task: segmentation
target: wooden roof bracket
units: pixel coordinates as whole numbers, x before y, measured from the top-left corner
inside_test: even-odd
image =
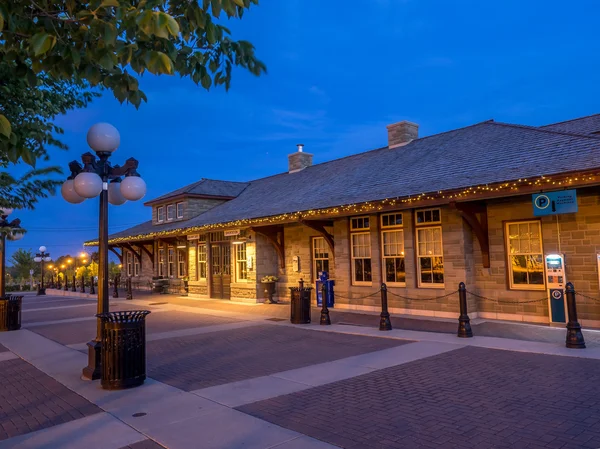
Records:
[[[148,256],[152,263],[153,268],[155,264],[154,255],[154,245],[152,245],[152,252],[151,252],[147,249],[145,245],[141,244],[137,245],[137,247],[141,250],[140,253],[141,256],[141,251],[145,252]],[[140,266],[141,264],[141,258],[140,260]]]
[[[276,251],[278,255],[279,261],[279,266],[282,272],[284,272],[285,268],[284,234],[283,226],[263,226],[261,227],[251,227],[250,229],[257,234],[259,234],[266,238],[272,245]]]
[[[470,227],[478,240],[482,255],[483,268],[490,268],[490,254],[489,247],[488,226],[487,205],[484,203],[461,203],[451,202],[450,207],[456,210]]]
[[[134,254],[135,258],[137,258],[141,267],[142,265],[142,261],[141,252],[142,251],[138,252],[133,248],[133,246],[128,243],[123,243],[122,246]]]
[[[115,246],[109,244],[108,249],[115,254],[118,258],[121,264],[123,264],[123,258],[122,249],[120,255],[119,252],[116,251]],[[118,245],[117,248],[119,248]]]
[[[300,223],[314,230],[320,234],[324,239],[328,245],[331,251],[333,257],[335,253],[334,248],[334,240],[333,236],[325,230],[325,226],[332,226],[334,222],[325,220],[307,220],[299,219]]]

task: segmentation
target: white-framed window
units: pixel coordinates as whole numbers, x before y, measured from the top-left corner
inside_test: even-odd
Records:
[[[505,230],[506,242],[508,253],[508,272],[511,289],[526,289],[541,290],[545,288],[544,277],[544,261],[542,243],[541,225],[539,220],[530,221],[510,222],[505,224]]]
[[[168,205],[167,206],[167,221],[171,221],[175,219],[175,206],[172,204]]]
[[[127,251],[126,262],[126,268],[127,276],[130,277],[132,276],[132,264],[133,254],[129,251]]]
[[[178,276],[181,277],[185,277],[187,273],[186,272],[186,260],[187,252],[184,250],[179,249],[177,252],[178,262]]]
[[[425,209],[416,211],[416,225],[436,224],[441,223],[441,210],[438,208],[431,209]]]
[[[184,216],[184,203],[182,202],[180,202],[176,204],[176,211],[177,219],[182,219]]]
[[[442,235],[442,226],[432,226],[432,224],[441,224],[441,210],[438,208],[430,209],[416,210],[415,217],[417,244],[417,274],[419,287],[444,287],[444,265]]]
[[[207,247],[205,242],[201,242],[203,243],[198,243],[197,254],[198,252],[198,275],[199,279],[207,279]]]
[[[370,226],[369,217],[355,217],[350,219],[350,227],[352,271],[352,278],[353,284],[359,285],[363,284],[371,284],[372,280],[371,253],[370,232]],[[366,232],[354,232],[356,231],[368,231]]]
[[[165,252],[164,247],[160,247],[159,250],[159,258],[158,256],[159,262],[159,276],[164,276],[165,271],[164,266],[165,268]]]
[[[175,271],[175,251],[174,247],[170,246],[168,248],[167,255],[168,277],[172,278],[175,274],[174,269]]]
[[[402,213],[393,213],[391,214],[385,214],[381,215],[382,253],[382,263],[384,274],[384,282],[390,284],[398,284],[405,285],[406,280],[405,265],[404,238],[404,233],[402,228],[403,222]]]
[[[140,274],[140,262],[138,258],[136,257],[135,256],[133,261],[134,265],[134,276],[139,276]],[[140,251],[140,255],[141,257],[141,253]],[[141,249],[140,250],[141,252]]]
[[[323,237],[313,237],[312,242],[313,270],[313,274],[314,280],[318,280],[322,272],[328,272],[328,274],[330,270],[329,257],[329,247]]]
[[[157,207],[157,222],[164,222],[165,218],[165,215],[164,206],[159,206],[161,207]]]
[[[241,243],[243,244],[238,244],[234,245],[236,252],[236,277],[237,281],[245,281],[248,279],[247,264],[247,252],[246,243]]]

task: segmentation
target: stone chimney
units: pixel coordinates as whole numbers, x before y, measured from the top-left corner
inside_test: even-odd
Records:
[[[387,126],[388,134],[388,147],[391,148],[397,147],[405,145],[418,138],[418,124],[407,121],[401,121]]]
[[[303,152],[303,144],[297,144],[298,151],[288,155],[288,165],[289,173],[292,173],[300,171],[312,165],[313,159],[313,155],[308,153]]]

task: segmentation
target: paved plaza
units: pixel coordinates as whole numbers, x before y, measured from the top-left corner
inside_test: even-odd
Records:
[[[509,323],[473,320],[474,339],[456,338],[456,321],[392,317],[393,331],[379,332],[377,315],[331,309],[332,326],[318,326],[319,311],[314,308],[312,325],[290,325],[288,304],[256,305],[159,295],[136,294],[134,300],[111,299],[111,310],[151,310],[147,318],[147,381],[142,387],[121,391],[103,391],[98,383],[80,379],[81,370],[87,363],[86,342],[96,335],[95,300],[75,296],[24,296],[21,331],[0,333],[0,448],[51,448],[154,449],[167,448],[248,449],[407,448],[600,448],[600,332],[584,329],[588,349],[570,350],[564,347],[565,329]]]

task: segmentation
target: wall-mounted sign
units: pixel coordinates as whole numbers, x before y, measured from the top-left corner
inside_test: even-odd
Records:
[[[192,234],[187,236],[187,240],[198,240],[199,238],[199,234]]]
[[[576,213],[578,209],[576,190],[572,189],[573,190],[566,190],[532,195],[532,200],[534,212],[534,216],[542,216],[567,213]]]
[[[225,230],[224,232],[224,236],[227,237],[232,236],[236,236],[240,235],[240,229],[236,229],[234,230]]]

